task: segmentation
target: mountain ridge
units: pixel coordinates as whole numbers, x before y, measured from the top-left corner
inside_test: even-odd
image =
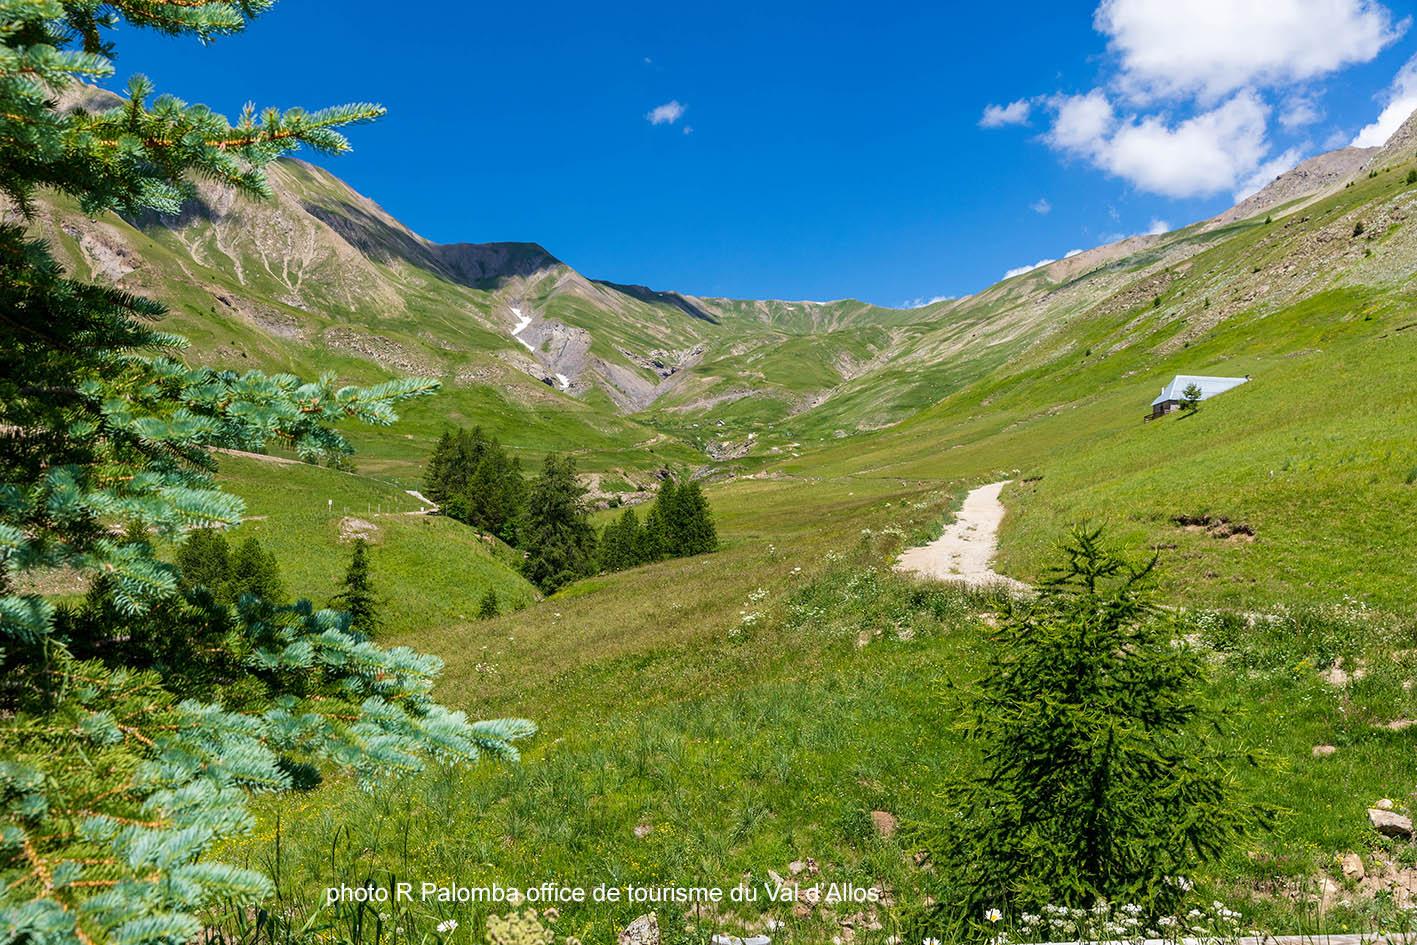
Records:
[[[1066,257],[963,297],[900,310],[849,299],[828,302],[725,299],[586,277],[537,242],[434,243],[317,164],[291,159],[270,169],[271,201],[253,202],[207,183],[177,217],[89,220],[59,197],[42,204],[36,226],[72,270],[169,303],[175,330],[192,338],[194,356],[219,365],[336,373],[363,381],[406,372],[441,377],[446,391],[423,419],[425,431],[450,420],[487,422],[512,443],[532,450],[555,443],[605,447],[613,464],[716,463],[725,455],[767,461],[818,444],[893,426],[992,373],[1076,356],[1105,357],[1140,346],[1159,364],[1231,319],[1255,317],[1313,292],[1326,281],[1391,281],[1391,249],[1408,249],[1408,199],[1369,166],[1408,147],[1398,135],[1391,150],[1342,149],[1307,160],[1221,215],[1168,233],[1135,236]],[[1217,244],[1252,239],[1254,260],[1206,264]],[[1396,242],[1379,252],[1353,232],[1360,215],[1370,236]],[[1315,211],[1347,190],[1353,207]],[[1079,334],[1104,323],[1112,327],[1086,343]],[[1195,266],[1210,266],[1197,286]]]

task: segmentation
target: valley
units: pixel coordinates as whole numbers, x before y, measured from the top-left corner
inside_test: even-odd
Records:
[[[1417,115],[1382,149],[1343,149],[1302,164],[1217,218],[1072,254],[960,298],[899,310],[856,301],[735,301],[591,279],[533,243],[433,244],[319,166],[288,158],[270,165],[271,201],[250,201],[207,181],[179,216],[85,217],[69,198],[45,194],[33,226],[71,273],[166,303],[164,327],[190,340],[186,361],[229,371],[290,372],[368,386],[410,374],[438,380],[438,393],[403,405],[394,426],[336,424],[357,450],[343,469],[298,462],[279,442],[269,456],[217,453],[218,482],[246,504],[232,541],[255,536],[317,607],[336,599],[352,547],[367,548],[384,619],[378,643],[438,656],[437,699],[471,718],[529,718],[539,727],[514,763],[434,764],[375,789],[337,772],[314,788],[258,797],[254,829],[221,847],[225,859],[272,876],[270,903],[214,918],[226,941],[441,941],[450,920],[484,933],[493,913],[454,902],[320,904],[331,885],[572,883],[839,886],[871,893],[834,902],[782,899],[656,910],[656,945],[703,945],[715,935],[878,945],[919,931],[945,890],[926,835],[948,818],[950,789],[982,763],[961,727],[962,701],[987,673],[1013,589],[1046,583],[1072,530],[1093,525],[1131,560],[1157,559],[1156,602],[1199,655],[1198,685],[1221,719],[1205,739],[1224,758],[1226,788],[1266,808],[1262,824],[1193,875],[1199,898],[1236,905],[1248,926],[1278,932],[1392,929],[1417,900],[1417,847],[1376,827],[1370,809],[1411,811],[1417,761],[1417,628],[1411,604],[1417,529],[1417,175]],[[718,530],[719,550],[591,574],[546,595],[523,576],[524,552],[430,507],[424,467],[444,430],[479,426],[532,472],[552,453],[574,458],[602,528],[673,476],[704,484]],[[556,941],[616,942],[648,909],[622,901],[541,913]],[[1187,411],[1146,420],[1155,393],[1178,374],[1251,378]],[[489,592],[502,609],[478,613]]]

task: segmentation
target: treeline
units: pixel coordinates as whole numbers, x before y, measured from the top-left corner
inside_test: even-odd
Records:
[[[528,481],[518,460],[510,456],[497,439],[478,427],[445,431],[439,439],[425,468],[423,493],[448,516],[494,535],[525,553],[521,572],[544,593],[551,593],[576,580],[601,571],[617,571],[666,558],[694,555],[716,550],[718,542],[711,511],[699,483],[665,479],[643,523],[632,508],[599,533],[591,523],[584,498],[587,490],[578,480],[573,458],[548,454],[539,475]]]
[[[604,570],[617,571],[671,557],[686,557],[717,550],[718,539],[710,508],[699,484],[692,481],[679,485],[671,478],[663,481],[655,501],[642,522],[634,509],[626,509],[616,521],[606,526],[601,536],[600,563]]]

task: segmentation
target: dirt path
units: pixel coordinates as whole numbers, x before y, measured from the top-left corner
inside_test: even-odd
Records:
[[[970,586],[1003,585],[1016,590],[1026,590],[1028,585],[997,573],[990,567],[996,548],[997,531],[1006,511],[999,499],[1002,488],[1010,482],[1006,480],[975,488],[967,495],[957,517],[939,538],[926,545],[909,549],[902,553],[895,566],[899,570],[937,579],[962,581]]]

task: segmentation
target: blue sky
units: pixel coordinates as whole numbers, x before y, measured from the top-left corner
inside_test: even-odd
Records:
[[[1015,268],[1163,225],[1178,226],[1212,214],[1298,159],[1356,139],[1375,139],[1417,105],[1417,31],[1410,26],[1411,5],[1360,0],[1101,0],[1100,4],[1028,2],[974,4],[794,2],[474,4],[429,0],[399,19],[387,4],[350,0],[332,17],[324,3],[284,0],[242,34],[205,46],[122,28],[118,34],[115,85],[137,70],[151,75],[160,89],[234,113],[244,104],[312,107],[362,99],[385,104],[389,117],[351,132],[355,151],[326,165],[414,229],[438,242],[533,240],[589,276],[699,294],[798,299],[860,298],[889,306],[977,291]]]

